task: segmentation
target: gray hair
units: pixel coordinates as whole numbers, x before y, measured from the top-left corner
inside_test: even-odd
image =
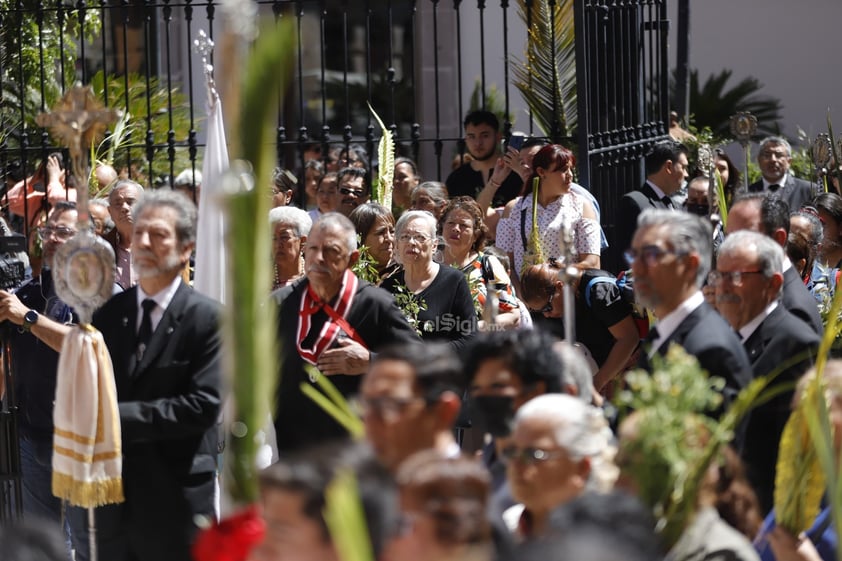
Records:
[[[810,226],[810,237],[808,241],[814,251],[823,240],[823,227],[821,221],[815,213],[815,210],[811,211],[799,210],[792,213],[790,218],[795,217],[803,218],[809,222]]]
[[[177,238],[182,247],[195,243],[196,239],[197,209],[195,204],[183,195],[170,189],[156,189],[143,193],[132,208],[132,216],[135,223],[147,208],[157,208],[161,207],[174,209],[176,216],[176,220],[174,225]]]
[[[352,222],[345,216],[337,212],[331,212],[321,216],[313,225],[311,229],[316,228],[326,230],[339,230],[344,235],[346,246],[351,253],[357,249],[357,235],[356,230]]]
[[[425,225],[429,231],[431,238],[435,240],[437,233],[437,220],[429,211],[423,210],[411,210],[403,213],[396,223],[395,230],[395,235],[396,239],[399,238],[403,231],[411,220],[420,219]]]
[[[190,187],[195,184],[197,187],[201,185],[202,181],[202,175],[200,170],[185,169],[177,175],[173,181],[173,185],[175,188]]]
[[[774,274],[783,272],[783,261],[784,255],[782,247],[770,237],[753,231],[741,230],[728,235],[719,250],[719,256],[728,255],[740,249],[746,249],[753,250],[756,254],[758,268],[766,278],[771,278]]]
[[[531,399],[519,408],[514,419],[515,427],[526,420],[539,419],[552,423],[556,443],[563,448],[573,461],[578,461],[586,458],[590,460],[590,472],[588,480],[588,488],[602,493],[610,491],[618,475],[618,470],[614,462],[616,451],[615,439],[602,410],[587,404],[577,398],[564,394],[544,394]]]
[[[593,382],[593,373],[588,363],[579,350],[565,341],[557,341],[553,346],[553,350],[559,357],[563,367],[561,371],[561,381],[563,385],[577,388],[577,397],[585,403],[590,404],[592,400]]]
[[[130,179],[119,179],[113,183],[111,188],[108,194],[108,199],[110,203],[112,198],[115,193],[124,188],[132,186],[136,188],[140,197],[144,192],[144,188],[138,183]]]
[[[89,206],[99,206],[105,208],[107,211],[109,206],[109,201],[104,198],[94,198],[89,201]],[[104,226],[106,231],[111,230],[115,225],[109,213],[106,214],[106,218]]]
[[[758,155],[758,159],[760,157],[760,153],[770,144],[780,145],[784,146],[787,152],[787,156],[791,157],[792,153],[792,149],[790,143],[785,138],[778,136],[768,136],[762,140],[759,144]]]
[[[272,208],[269,213],[269,224],[273,227],[278,224],[284,224],[293,227],[296,237],[308,236],[313,223],[311,218],[307,212],[299,208],[288,206]]]
[[[658,227],[666,227],[666,237],[664,241],[670,245],[672,249],[679,252],[694,253],[699,256],[699,264],[696,274],[696,285],[700,288],[703,284],[710,270],[713,251],[712,234],[712,228],[709,222],[699,217],[689,213],[670,210],[650,209],[643,212],[638,218],[638,230],[645,228]]]

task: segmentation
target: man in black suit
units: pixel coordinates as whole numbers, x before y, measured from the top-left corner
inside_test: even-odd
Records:
[[[672,140],[665,140],[655,143],[645,157],[645,171],[647,175],[646,183],[639,189],[626,194],[621,198],[617,215],[616,237],[613,245],[624,250],[628,248],[637,227],[637,221],[640,214],[646,209],[670,209],[674,207],[670,196],[677,192],[688,175],[688,151],[686,146]]]
[[[790,212],[786,202],[779,198],[767,196],[760,193],[746,193],[736,196],[728,213],[727,228],[729,234],[743,229],[761,233],[771,238],[783,248],[786,246],[790,225]],[[799,275],[788,258],[784,254],[783,263],[783,273],[782,304],[789,311],[809,325],[814,332],[821,336],[824,331],[816,300],[808,291]]]
[[[108,560],[161,561],[190,559],[190,548],[199,520],[214,515],[214,486],[219,437],[217,425],[222,399],[222,380],[220,364],[219,304],[185,286],[180,276],[195,244],[197,207],[181,194],[168,190],[146,192],[132,209],[134,221],[131,254],[139,280],[138,285],[113,297],[94,316],[93,325],[102,332],[112,360],[118,398],[122,438],[125,503],[98,508],[96,517],[99,558]],[[70,515],[77,561],[87,561],[86,511],[76,508]]]
[[[724,396],[727,402],[752,380],[749,360],[736,335],[721,316],[705,301],[700,289],[709,270],[712,256],[712,232],[709,222],[688,213],[663,210],[646,210],[640,217],[630,250],[635,286],[635,297],[639,303],[654,313],[659,320],[650,333],[650,342],[641,355],[640,365],[647,370],[651,367],[650,359],[656,354],[664,356],[672,344],[678,344],[695,357],[708,373],[725,379]]]
[[[716,289],[717,309],[740,336],[750,359],[754,377],[777,375],[774,384],[786,383],[794,384],[813,362],[820,340],[808,325],[780,305],[781,288],[783,284],[782,266],[784,254],[780,246],[767,236],[756,232],[741,231],[729,236],[721,247],[717,262],[717,271],[711,273],[710,280]],[[748,469],[748,476],[756,492],[764,514],[772,508],[778,447],[783,428],[789,416],[793,389],[789,390],[752,410],[747,424],[742,455]]]
[[[758,156],[758,162],[762,175],[762,179],[748,186],[748,191],[754,193],[767,193],[780,198],[788,204],[790,210],[794,212],[812,200],[816,193],[812,183],[796,178],[790,173],[791,155],[791,146],[785,138],[772,136],[761,141]]]
[[[322,216],[310,231],[304,251],[305,263],[305,276],[272,294],[279,306],[279,328],[281,373],[275,411],[275,425],[278,451],[283,452],[298,450],[328,439],[346,437],[348,431],[301,391],[301,383],[315,386],[315,381],[305,369],[306,363],[316,367],[322,375],[326,375],[342,395],[348,397],[358,393],[361,377],[368,369],[372,353],[390,344],[420,342],[418,336],[399,309],[390,293],[357,278],[350,268],[360,255],[356,245],[356,232],[350,220],[338,213],[329,213]]]

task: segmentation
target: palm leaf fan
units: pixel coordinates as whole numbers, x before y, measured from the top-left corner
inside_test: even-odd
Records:
[[[381,119],[368,102],[367,105],[381,129],[382,135],[378,145],[378,159],[379,163],[378,176],[372,190],[374,201],[379,203],[391,210],[392,202],[392,191],[394,171],[394,141],[392,131],[385,126]]]

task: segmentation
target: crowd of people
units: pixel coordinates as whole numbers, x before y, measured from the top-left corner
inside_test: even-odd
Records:
[[[619,198],[615,243],[627,256],[627,271],[607,271],[600,257],[607,244],[597,199],[574,181],[575,157],[567,148],[533,138],[501,150],[499,123],[492,113],[477,110],[464,119],[466,155],[443,183],[424,180],[414,160],[396,158],[391,208],[371,199],[372,172],[364,149],[343,145],[325,155],[315,145],[296,174],[278,167],[265,191],[273,206],[263,227],[272,232],[273,277],[265,280],[267,301],[277,308],[279,385],[271,399],[274,459],[259,476],[265,536],[246,558],[256,561],[341,559],[347,553],[330,516],[332,489],[350,473],[355,478],[371,560],[664,559],[812,560],[836,556],[836,533],[819,518],[812,532],[798,536],[775,524],[774,498],[779,443],[794,400],[796,382],[812,368],[824,327],[819,311],[833,294],[842,269],[842,199],[791,175],[791,146],[779,136],[761,141],[758,158],[762,179],[743,188],[739,172],[724,152],[715,154],[727,208],[711,195],[709,175],[691,170],[689,149],[673,139],[657,142],[645,156],[646,184]],[[102,170],[106,198],[93,225],[115,250],[115,295],[94,317],[114,363],[123,444],[125,503],[95,509],[99,559],[186,560],[202,522],[213,518],[218,455],[225,441],[216,423],[224,400],[218,305],[188,288],[201,179],[190,173],[168,189],[150,189]],[[78,317],[55,293],[50,259],[77,230],[77,211],[53,156],[10,196],[9,209],[37,234],[41,255],[30,255],[31,278],[16,292],[0,292],[0,319],[15,324],[9,343],[19,420],[24,519],[46,519],[67,538],[62,557],[89,560],[87,512],[72,507],[65,513],[50,487],[56,368],[63,338]],[[703,371],[718,378],[716,406],[687,415],[685,452],[656,458],[639,452],[651,419],[646,407],[616,418],[610,402],[626,389],[624,374],[637,367],[651,373],[662,367],[676,346],[695,359]],[[665,521],[652,496],[670,477],[645,467],[691,461],[712,436],[703,418],[718,419],[753,380],[773,374],[782,385],[776,396],[753,409],[704,476],[683,517]],[[365,438],[351,442],[346,428],[301,389],[319,388],[318,377],[325,375],[360,417]],[[828,384],[837,384],[839,363],[829,363]]]

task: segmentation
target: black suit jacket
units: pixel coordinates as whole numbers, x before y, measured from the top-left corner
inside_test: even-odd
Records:
[[[818,304],[816,300],[806,287],[794,267],[791,267],[784,272],[784,281],[782,289],[782,303],[785,308],[794,315],[809,325],[812,330],[821,337],[824,331],[823,324],[818,309]]]
[[[659,348],[657,354],[664,356],[672,343],[680,344],[691,355],[695,356],[703,369],[713,376],[722,377],[726,382],[724,394],[727,404],[743,388],[751,381],[751,369],[749,361],[737,335],[730,326],[711,306],[704,302],[697,308],[691,312]],[[643,352],[640,358],[640,366],[650,371],[651,367],[647,353]]]
[[[657,209],[666,209],[671,208],[664,203],[647,182],[638,190],[627,193],[621,198],[617,215],[616,238],[613,245],[625,251],[631,244],[632,238],[637,227],[638,216],[645,210],[652,208]]]
[[[335,421],[308,397],[301,392],[300,383],[313,384],[304,370],[305,361],[301,357],[297,348],[297,334],[301,299],[308,286],[306,277],[273,293],[273,297],[279,305],[280,364],[281,368],[275,411],[275,426],[278,450],[284,452],[301,449],[317,443],[348,436],[347,430]],[[346,319],[364,342],[369,351],[376,352],[390,344],[420,343],[420,339],[395,303],[392,295],[385,290],[361,280]],[[332,375],[330,380],[344,397],[357,395],[362,376],[356,375]],[[320,329],[328,316],[323,310],[312,316],[313,326],[310,330]]]
[[[94,315],[93,324],[102,332],[113,363],[122,433],[124,491],[126,498],[121,515],[123,525],[114,524],[115,513],[110,511],[100,527],[100,559],[119,559],[121,554],[110,555],[106,545],[111,540],[132,552],[133,558],[141,560],[181,560],[190,558],[189,547],[195,532],[194,515],[212,515],[215,471],[219,444],[218,420],[222,399],[222,380],[220,363],[219,304],[182,283],[164,313],[140,362],[136,361],[138,310],[137,286],[114,296]],[[108,536],[109,530],[119,535]]]
[[[780,372],[770,387],[784,383],[794,384],[813,363],[820,340],[819,336],[803,321],[779,304],[743,344],[749,356],[754,378]],[[748,468],[748,475],[760,501],[764,514],[772,508],[775,471],[780,437],[790,413],[793,390],[792,389],[752,410],[748,420],[742,456]]]
[[[787,202],[791,212],[795,212],[808,203],[814,198],[816,193],[813,184],[804,180],[795,178],[790,171],[787,176],[787,181],[772,195],[780,198]],[[763,192],[763,182],[760,180],[748,186],[749,192]]]

